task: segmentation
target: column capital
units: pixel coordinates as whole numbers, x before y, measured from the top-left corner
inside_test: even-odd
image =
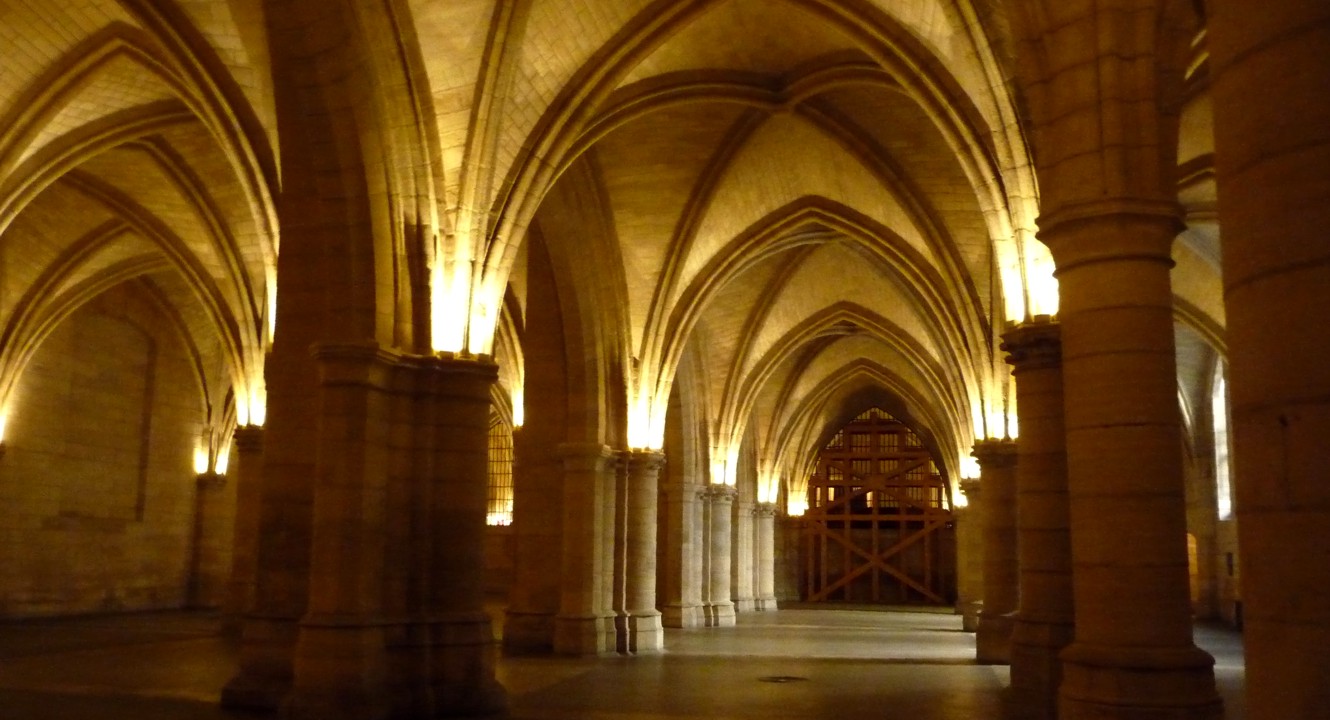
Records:
[[[723,484],[711,484],[704,488],[699,494],[700,499],[708,499],[714,502],[721,502],[728,503],[733,501],[738,493],[735,487]]]
[[[226,476],[218,473],[209,471],[209,472],[200,473],[196,475],[196,482],[197,486],[200,491],[214,491],[222,489],[226,484]]]
[[[969,501],[976,502],[979,500],[981,492],[981,483],[979,479],[975,478],[966,478],[959,482],[960,491]]]
[[[1027,321],[1011,325],[1002,336],[1001,350],[1007,353],[1006,362],[1013,366],[1013,373],[1018,374],[1027,370],[1060,368],[1062,362],[1061,345],[1061,325],[1055,318],[1045,315],[1039,315]]]
[[[625,463],[630,474],[659,471],[664,466],[666,459],[663,451],[648,449],[630,449],[619,452],[620,460]]]
[[[600,443],[590,442],[569,442],[558,444],[556,451],[557,455],[561,458],[566,469],[600,470],[617,457],[617,453],[607,446]]]
[[[778,508],[776,503],[766,502],[760,502],[755,504],[752,510],[753,517],[775,517],[778,513]]]
[[[1075,267],[1103,262],[1130,260],[1154,261],[1172,267],[1171,247],[1174,239],[1185,227],[1183,210],[1176,200],[1164,199],[1118,197],[1055,205],[1039,215],[1038,239],[1051,250],[1059,274]],[[1115,242],[1107,243],[1100,241],[1107,229],[1112,235]]]
[[[973,447],[972,455],[978,462],[982,470],[1013,467],[1017,458],[1017,443],[1010,439],[986,439],[976,441]]]
[[[233,431],[232,442],[237,451],[242,454],[259,452],[263,449],[264,428],[260,425],[239,425]]]

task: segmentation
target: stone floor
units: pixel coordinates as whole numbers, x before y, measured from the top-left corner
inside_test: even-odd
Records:
[[[533,720],[699,718],[754,719],[878,717],[940,720],[1000,717],[1001,690],[1007,681],[1007,668],[973,664],[973,636],[961,631],[959,618],[950,614],[871,610],[831,610],[818,608],[743,614],[736,628],[667,631],[667,653],[652,657],[583,660],[543,657],[504,658],[499,665],[500,679],[509,690],[513,718]],[[196,613],[157,613],[121,616],[0,623],[0,718],[7,720],[85,720],[115,718],[142,720],[210,720],[239,717],[216,708],[217,691],[233,671],[237,648],[216,635],[216,618]],[[1231,719],[1240,720],[1243,673],[1240,636],[1229,630],[1199,627],[1196,640],[1217,657],[1217,676]]]

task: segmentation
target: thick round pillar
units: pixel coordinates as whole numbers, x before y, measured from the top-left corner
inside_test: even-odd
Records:
[[[1323,310],[1330,305],[1330,94],[1330,4],[1320,0],[1290,0],[1273,4],[1215,0],[1208,5],[1217,171],[1222,234],[1236,506],[1242,573],[1247,715],[1253,718],[1322,717],[1330,706],[1330,610],[1330,484],[1325,473],[1330,464],[1330,343]]]
[[[1066,432],[1076,640],[1063,651],[1060,718],[1211,718],[1222,712],[1214,684],[1211,657],[1193,645],[1186,538],[1185,505],[1175,361],[1170,246],[1179,226],[1174,205],[1122,200],[1076,206],[1040,219],[1042,239],[1052,250],[1060,283]]]
[[[225,635],[239,636],[243,627],[243,617],[254,608],[256,574],[258,565],[259,525],[262,501],[263,426],[240,426],[233,431],[232,446],[234,457],[228,470],[235,483],[236,503],[233,537],[232,566],[222,613],[222,630]]]
[[[1073,640],[1074,618],[1061,357],[1060,325],[1047,317],[1040,317],[1007,330],[1001,344],[1015,375],[1020,434],[1017,443],[1017,523],[1019,579],[1019,608],[1016,614],[1011,647],[1011,703],[1015,717],[1054,720],[1057,715],[1058,687],[1061,680],[1060,651]]]
[[[635,653],[659,652],[664,647],[664,633],[656,598],[658,481],[664,458],[663,453],[647,450],[635,450],[627,453],[627,539],[626,598],[628,618],[628,651]]]
[[[737,493],[734,487],[718,484],[709,486],[703,493],[708,507],[708,588],[706,609],[708,626],[717,627],[734,626],[736,622],[735,609],[731,594],[732,505]]]
[[[755,547],[754,551],[756,566],[756,610],[761,611],[777,610],[778,604],[775,593],[775,535],[774,528],[777,506],[773,503],[757,503],[753,510],[755,529]]]
[[[1014,614],[1018,603],[1018,582],[1016,516],[1016,447],[1014,441],[993,439],[976,442],[972,453],[980,465],[984,500],[980,506],[982,531],[984,595],[976,637],[976,658],[981,663],[1004,664],[1010,661],[1010,644]]]
[[[563,462],[563,534],[562,577],[559,612],[555,620],[554,651],[566,655],[596,655],[614,651],[613,638],[613,618],[605,601],[605,586],[611,582],[613,570],[610,561],[610,554],[604,546],[604,527],[610,522],[606,517],[602,494],[614,492],[615,452],[600,443],[567,443],[559,446],[559,454]]]
[[[983,605],[983,559],[981,497],[980,480],[973,478],[960,481],[960,489],[966,500],[966,505],[952,508],[956,529],[957,555],[957,585],[958,591],[957,610],[962,616],[962,629],[966,632],[976,632],[979,624],[979,615]]]

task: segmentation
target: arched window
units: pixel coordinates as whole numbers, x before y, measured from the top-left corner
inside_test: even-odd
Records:
[[[489,465],[487,524],[495,526],[506,526],[512,523],[513,493],[513,478],[512,474],[513,454],[513,433],[504,422],[495,417],[491,422],[488,435]]]
[[[1231,482],[1228,394],[1223,363],[1217,363],[1212,386],[1212,418],[1214,433],[1215,477],[1216,481],[1217,509],[1219,519],[1226,520],[1232,516],[1233,508]]]

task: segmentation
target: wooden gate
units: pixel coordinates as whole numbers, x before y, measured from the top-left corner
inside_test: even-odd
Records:
[[[913,430],[876,407],[850,423],[822,450],[809,485],[802,548],[804,566],[802,596],[809,601],[835,600],[858,603],[952,603],[955,598],[955,535],[947,489],[930,454]]]

